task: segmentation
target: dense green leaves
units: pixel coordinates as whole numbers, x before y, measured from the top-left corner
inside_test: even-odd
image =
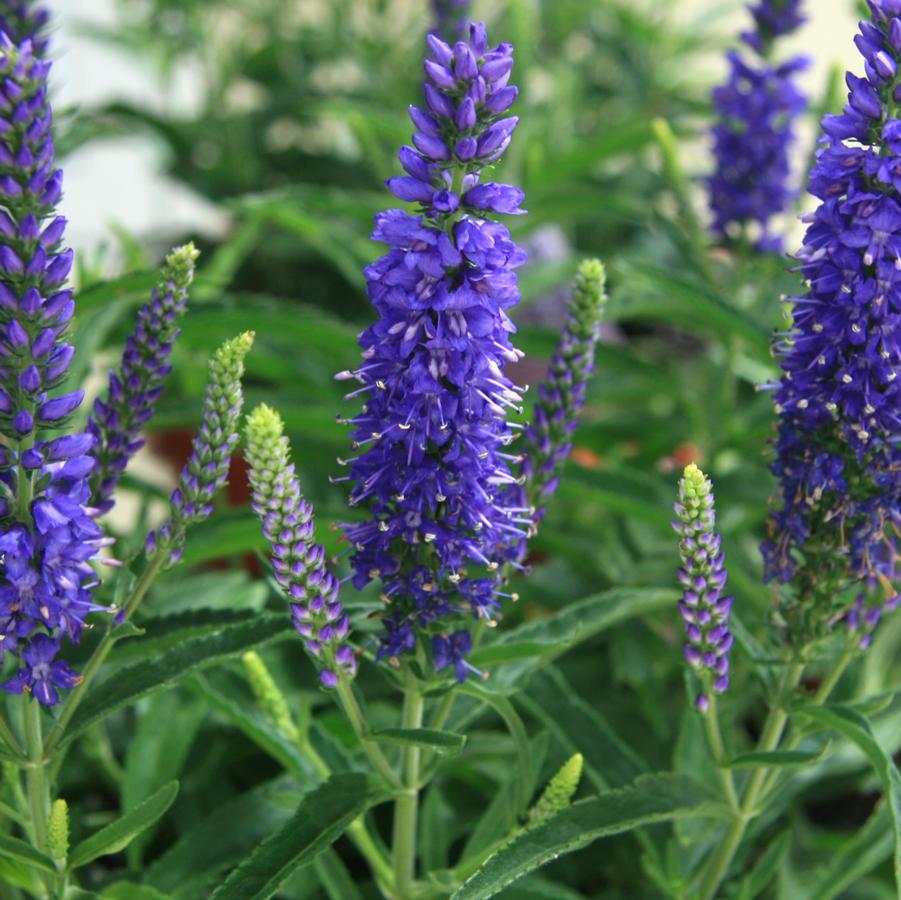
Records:
[[[704,789],[689,779],[674,775],[643,776],[632,786],[604,793],[592,798],[576,802],[546,822],[522,832],[494,855],[453,896],[454,900],[486,900],[500,892],[503,888],[553,859],[581,848],[600,838],[624,832],[651,823],[664,821],[680,816],[699,814],[705,801]]]
[[[49,872],[57,872],[56,868],[52,859],[26,842],[8,835],[0,835],[0,857],[22,863]]]
[[[273,895],[286,878],[299,868],[310,863],[342,834],[354,819],[383,796],[364,776],[354,773],[345,773],[335,777],[306,796],[291,819],[278,831],[267,839],[236,868],[211,896],[211,900],[265,900]]]
[[[152,666],[142,662],[121,670],[98,686],[78,709],[66,734],[66,740],[70,740],[89,726],[144,696],[170,687],[189,674],[220,661],[293,634],[287,616],[275,614],[265,614],[254,617],[252,621],[226,625],[206,634],[181,641],[154,659]]]
[[[389,728],[373,732],[372,737],[379,742],[407,746],[416,746],[434,751],[440,754],[453,754],[462,750],[466,742],[466,736],[457,733],[426,728],[414,729],[403,729]]]

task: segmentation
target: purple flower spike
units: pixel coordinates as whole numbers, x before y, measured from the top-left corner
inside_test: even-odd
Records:
[[[313,507],[302,497],[294,465],[290,461],[290,445],[283,433],[283,421],[272,408],[261,404],[248,417],[245,431],[253,507],[261,522],[263,533],[270,546],[274,576],[291,603],[292,619],[296,630],[305,639],[307,648],[320,668],[319,679],[325,688],[336,688],[340,675],[353,676],[356,669],[356,658],[350,645],[345,642],[349,629],[349,621],[338,599],[339,585],[337,580],[325,567],[325,551],[314,543]]]
[[[102,514],[114,506],[113,493],[130,460],[143,444],[139,432],[152,416],[155,402],[161,391],[163,382],[170,369],[168,361],[174,341],[178,334],[177,321],[185,310],[198,252],[191,243],[175,250],[167,257],[162,272],[162,282],[153,289],[150,301],[138,311],[134,333],[128,337],[119,370],[110,373],[110,384],[106,394],[96,400],[87,428],[96,441],[93,453],[97,466],[93,479],[93,503]]]
[[[698,671],[706,687],[696,700],[697,707],[704,713],[710,707],[706,690],[722,694],[729,686],[729,654],[733,641],[728,625],[731,598],[724,597],[727,574],[725,567],[725,555],[720,548],[720,537],[715,528],[715,510],[711,483],[695,464],[689,464],[679,484],[679,499],[675,506],[677,519],[672,525],[680,537],[679,550],[682,563],[678,578],[685,589],[679,607],[688,639],[684,651],[687,662]]]
[[[799,258],[807,293],[786,299],[792,311],[791,327],[775,344],[783,375],[774,388],[779,427],[773,471],[780,480],[781,503],[770,518],[770,539],[763,546],[767,580],[794,585],[783,615],[796,640],[820,637],[835,623],[853,613],[859,587],[867,598],[857,614],[863,621],[865,609],[893,602],[899,573],[897,536],[901,531],[901,303],[901,123],[894,117],[897,63],[901,60],[901,9],[895,0],[871,0],[872,22],[862,22],[856,44],[864,59],[864,79],[848,74],[849,99],[842,114],[825,116],[821,144],[808,189],[821,202],[811,217]]]
[[[734,239],[745,226],[752,224],[757,226],[756,245],[761,252],[781,252],[782,240],[771,229],[772,218],[785,210],[797,194],[791,183],[790,152],[795,139],[795,122],[806,109],[807,102],[796,86],[794,77],[808,65],[806,58],[797,57],[775,66],[769,61],[774,40],[795,30],[805,20],[800,12],[801,0],[762,0],[750,9],[757,29],[741,36],[754,53],[755,60],[734,51],[728,54],[729,74],[727,81],[713,91],[713,104],[717,119],[713,132],[716,169],[707,180],[714,233],[721,240]]]
[[[49,43],[47,32],[49,21],[49,13],[45,6],[32,0],[5,0],[0,9],[0,31],[7,36],[12,43],[18,46],[29,40],[36,56],[46,56]]]
[[[19,668],[2,687],[9,692],[29,691],[46,707],[59,702],[58,690],[71,687],[78,678],[65,662],[54,659],[64,638],[77,643],[89,614],[100,609],[91,598],[97,579],[91,564],[107,541],[94,519],[96,512],[90,505],[89,478],[93,468],[91,435],[58,435],[82,401],[81,391],[59,394],[75,351],[65,339],[75,309],[71,291],[64,284],[72,263],[72,253],[62,245],[66,222],[54,209],[61,190],[61,173],[55,166],[47,83],[49,64],[38,58],[25,33],[20,47],[14,47],[7,36],[0,36],[0,68],[6,105],[0,113],[0,150],[4,171],[0,181],[4,209],[0,219],[0,498],[0,661],[8,654],[18,658]],[[6,4],[6,22],[32,8],[26,5]],[[34,8],[35,21],[46,22],[46,15]]]
[[[523,472],[526,476],[527,501],[534,508],[535,528],[543,518],[546,505],[559,483],[559,472],[572,451],[572,438],[578,426],[579,416],[585,402],[588,381],[594,369],[595,350],[600,336],[601,319],[606,301],[604,267],[598,260],[588,259],[580,265],[562,335],[551,361],[547,377],[540,386],[532,421],[525,434],[526,450]]]
[[[505,117],[513,48],[504,44],[488,51],[483,26],[473,25],[468,42],[458,41],[453,47],[434,34],[428,38],[432,58],[426,61],[425,109],[411,111],[416,149],[404,147],[398,155],[407,175],[388,182],[396,196],[420,204],[416,216],[395,208],[378,214],[373,239],[390,244],[389,252],[366,269],[368,291],[380,319],[362,334],[363,364],[337,377],[358,382],[347,398],[363,397],[363,410],[351,420],[355,454],[341,464],[349,466],[350,504],[369,507],[369,520],[345,526],[358,588],[380,577],[387,606],[379,657],[396,657],[415,648],[417,630],[445,633],[453,622],[473,616],[492,619],[496,612],[505,546],[523,537],[530,522],[524,514],[507,446],[514,439],[507,412],[520,409],[521,397],[503,367],[522,356],[509,342],[513,327],[506,311],[520,299],[515,271],[526,255],[514,244],[505,226],[493,220],[492,211],[518,212],[523,195],[514,187],[480,180],[483,167],[499,158],[517,125],[516,117]],[[502,104],[491,103],[499,92],[506,92]]]

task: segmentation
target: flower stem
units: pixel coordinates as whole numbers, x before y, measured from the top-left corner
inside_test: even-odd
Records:
[[[117,639],[114,633],[115,625],[111,622],[109,627],[93,653],[84,669],[80,683],[71,692],[64,703],[59,719],[50,734],[45,749],[49,757],[56,749],[78,707],[84,698],[93,679],[112,649]],[[163,567],[168,554],[167,548],[160,548],[152,557],[123,608],[123,618],[127,621],[143,600],[152,583]]]
[[[734,814],[740,814],[739,804],[732,773],[725,765],[725,750],[720,725],[718,708],[715,692],[711,688],[707,692],[709,705],[706,713],[702,714],[704,719],[711,751],[713,756],[726,798]]]
[[[421,747],[408,745],[403,748],[401,762],[403,792],[395,801],[392,851],[394,864],[394,879],[396,895],[400,900],[409,900],[412,896],[415,875],[418,802],[421,753]],[[424,700],[412,675],[408,671],[403,706],[402,729],[419,729],[423,723]]]
[[[24,732],[29,765],[25,769],[26,786],[31,822],[31,830],[35,847],[44,852],[47,848],[47,827],[50,809],[48,788],[44,763],[44,751],[41,724],[41,711],[39,703],[31,698],[24,698],[23,708]]]
[[[698,896],[703,900],[713,900],[717,895],[720,884],[727,873],[744,836],[748,824],[757,814],[756,808],[764,782],[770,771],[766,766],[754,770],[745,789],[738,812],[714,854],[710,857],[701,880]],[[770,752],[777,748],[782,737],[788,717],[785,707],[789,697],[800,681],[804,668],[802,663],[795,662],[786,668],[777,693],[776,700],[770,710],[757,746],[758,752]]]
[[[368,734],[364,717],[352,689],[350,681],[345,674],[340,674],[336,690],[341,706],[365,752],[374,767],[390,786],[399,787],[398,779],[380,748]]]

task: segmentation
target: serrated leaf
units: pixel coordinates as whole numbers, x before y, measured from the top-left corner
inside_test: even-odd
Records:
[[[381,788],[375,788],[364,775],[356,773],[344,773],[334,777],[304,797],[295,814],[282,828],[268,838],[245,859],[211,895],[211,900],[267,900],[292,873],[311,862],[337,839],[357,816],[386,796]]]
[[[125,815],[89,837],[76,846],[69,855],[67,871],[72,871],[100,857],[121,851],[140,833],[161,818],[173,803],[178,793],[179,784],[176,780],[165,785]]]
[[[776,875],[790,844],[791,836],[790,832],[782,832],[770,845],[757,861],[751,871],[742,881],[736,900],[753,900],[765,890]]]
[[[0,856],[49,872],[56,874],[58,870],[50,857],[20,839],[7,835],[0,835]]]
[[[212,633],[186,640],[172,647],[149,662],[144,661],[120,670],[96,687],[76,712],[63,740],[64,745],[91,725],[143,697],[172,686],[189,674],[228,658],[294,634],[284,614],[257,614],[251,621],[225,626]],[[135,639],[133,646],[140,642]]]
[[[466,736],[452,732],[425,728],[415,729],[390,728],[372,732],[372,737],[381,742],[407,746],[417,746],[432,750],[440,754],[452,754],[460,752],[466,744]]]
[[[894,867],[896,886],[901,893],[901,776],[891,756],[883,749],[874,736],[868,720],[851,708],[840,705],[824,705],[805,708],[799,711],[820,725],[836,732],[853,742],[866,756],[880,780],[890,814],[894,836]]]
[[[644,825],[670,820],[679,816],[699,814],[706,799],[703,788],[690,779],[672,774],[642,776],[632,786],[604,793],[592,798],[576,802],[542,824],[522,831],[492,857],[453,894],[453,900],[486,900],[517,880],[560,856],[580,849],[600,838],[625,832]]]

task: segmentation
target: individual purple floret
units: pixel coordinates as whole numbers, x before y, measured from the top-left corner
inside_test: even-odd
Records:
[[[795,75],[807,66],[808,61],[800,56],[778,65],[768,61],[773,41],[798,27],[803,21],[800,11],[801,4],[795,0],[763,0],[751,9],[757,29],[741,35],[758,57],[753,59],[734,51],[728,54],[729,74],[725,83],[713,91],[713,103],[718,123],[713,127],[715,171],[707,180],[714,233],[721,240],[736,239],[749,224],[759,229],[754,241],[761,251],[781,252],[783,239],[772,231],[771,219],[787,209],[797,193],[791,179],[790,151],[795,140],[794,122],[806,109],[806,100],[795,85]]]
[[[162,391],[164,379],[172,368],[168,362],[173,343],[178,334],[177,322],[185,310],[198,252],[191,243],[175,250],[167,257],[162,273],[162,281],[153,289],[150,301],[138,311],[134,334],[128,336],[119,370],[110,372],[109,386],[105,395],[96,399],[87,429],[96,439],[93,454],[98,463],[92,479],[94,505],[103,513],[114,507],[113,494],[130,460],[144,444],[139,432],[153,415],[155,403]]]
[[[482,170],[502,155],[519,120],[506,114],[518,92],[508,82],[513,61],[511,45],[487,49],[484,25],[473,25],[470,40],[450,46],[433,34],[428,37],[432,58],[426,60],[425,108],[411,108],[414,147],[403,147],[398,155],[407,174],[389,179],[388,188],[400,199],[418,204],[418,215],[393,208],[377,215],[373,239],[390,244],[392,250],[365,270],[369,293],[380,319],[361,335],[364,361],[358,370],[338,375],[361,383],[348,397],[364,397],[363,411],[352,419],[355,456],[348,460],[352,505],[367,505],[370,518],[346,526],[357,587],[380,577],[387,606],[380,656],[396,656],[413,648],[417,628],[436,634],[471,616],[494,619],[502,573],[498,549],[524,533],[528,511],[521,507],[509,463],[518,459],[506,451],[514,436],[506,417],[509,410],[520,410],[521,397],[502,369],[522,355],[509,343],[513,326],[505,311],[520,299],[515,270],[526,258],[494,213],[521,213],[522,191],[509,185],[480,181]]]
[[[4,33],[14,45],[21,45],[25,40],[30,40],[34,54],[41,57],[45,56],[50,44],[46,33],[50,18],[48,10],[44,5],[33,0],[5,0],[0,6],[0,32]]]
[[[601,319],[606,299],[604,267],[598,259],[588,259],[580,265],[562,335],[551,361],[546,379],[539,387],[531,423],[526,430],[523,469],[526,479],[525,489],[529,503],[534,509],[535,527],[542,521],[547,503],[557,488],[561,469],[572,450],[572,438],[579,424],[579,416],[585,401],[588,381],[594,369],[595,350],[600,336]]]
[[[275,578],[290,601],[294,627],[305,639],[307,648],[318,662],[320,682],[327,688],[335,688],[341,675],[353,675],[357,666],[353,650],[346,642],[351,623],[338,598],[339,582],[325,567],[325,550],[314,542],[313,507],[302,497],[294,465],[290,461],[290,445],[283,433],[283,423],[278,413],[262,404],[248,416],[245,432],[253,508],[261,522],[263,533],[269,544]]]
[[[232,453],[238,441],[238,425],[243,405],[242,381],[245,357],[253,343],[254,333],[246,332],[218,347],[210,362],[209,380],[203,405],[200,430],[193,440],[190,456],[181,473],[178,485],[171,495],[171,518],[157,531],[148,536],[146,547],[148,554],[161,550],[169,554],[170,562],[178,561],[182,553],[188,527],[206,519],[212,514],[214,496],[226,484]]]
[[[32,688],[40,703],[50,705],[58,700],[50,682],[68,688],[63,664],[51,663],[63,636],[77,643],[87,615],[98,609],[90,594],[97,581],[91,563],[107,540],[94,520],[96,512],[89,504],[93,438],[88,434],[64,434],[68,418],[81,404],[82,391],[59,393],[75,351],[65,338],[75,307],[72,292],[64,286],[72,264],[72,252],[62,245],[66,221],[54,210],[61,194],[62,172],[55,167],[47,89],[48,63],[36,58],[28,41],[18,48],[0,36],[0,288],[0,488],[0,661],[7,652],[19,657],[24,667],[3,688],[16,692]]]
[[[728,688],[729,652],[734,639],[728,627],[732,598],[724,595],[727,574],[720,536],[715,527],[715,509],[711,483],[695,464],[689,464],[679,484],[679,499],[675,506],[677,520],[672,525],[680,536],[679,549],[682,565],[678,574],[684,593],[679,605],[688,640],[684,648],[686,659],[699,673],[704,689],[697,697],[697,706],[703,712],[709,707],[709,690],[720,694]]]
[[[879,605],[897,594],[892,584],[897,575],[897,536],[901,527],[901,387],[898,378],[901,361],[901,122],[895,116],[901,43],[901,0],[872,0],[872,21],[862,21],[856,43],[864,58],[865,78],[848,73],[849,101],[842,113],[823,118],[824,135],[808,188],[821,202],[811,217],[800,256],[806,294],[789,298],[793,326],[776,344],[783,376],[774,389],[779,428],[776,457],[772,468],[780,481],[782,502],[771,518],[771,538],[763,545],[767,578],[793,584],[797,626],[816,635],[847,611],[846,593],[856,587],[876,586],[883,596],[868,600],[868,606]]]

